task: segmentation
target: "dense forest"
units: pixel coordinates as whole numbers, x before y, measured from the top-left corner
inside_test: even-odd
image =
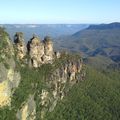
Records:
[[[79,82],[79,83],[74,85],[67,94],[67,95],[62,101],[58,101],[58,103],[54,110],[55,111],[49,112],[47,113],[45,118],[43,119],[48,120],[119,120],[120,116],[120,71],[112,71],[114,70],[106,71],[100,71],[96,70],[93,68],[88,66],[87,68],[86,66],[86,73],[87,73],[84,81]],[[12,98],[12,108],[7,107],[0,109],[0,119],[3,120],[14,120],[16,119],[15,114],[18,108],[20,108],[21,103],[27,98],[29,93],[36,93],[37,108],[37,120],[39,120],[40,108],[39,103],[40,99],[37,96],[41,90],[41,89],[45,87],[44,85],[45,85],[43,81],[45,74],[47,75],[48,74],[50,70],[50,66],[45,65],[40,69],[36,71],[27,69],[28,68],[22,68],[21,71],[22,77],[22,81],[18,88],[16,90]],[[33,82],[33,84],[37,83],[37,86],[32,85]],[[41,77],[41,81],[37,78]],[[34,77],[34,82],[33,80]]]
[[[90,67],[87,67],[87,75],[85,81],[81,82],[78,84],[73,86],[71,90],[69,92],[67,96],[64,100],[59,102],[57,106],[52,113],[48,113],[47,117],[46,115],[46,120],[119,120],[120,116],[120,75],[120,71],[98,71]]]

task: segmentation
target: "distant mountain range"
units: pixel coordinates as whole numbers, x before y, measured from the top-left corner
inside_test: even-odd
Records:
[[[60,49],[66,49],[73,52],[82,52],[83,56],[88,58],[85,60],[91,64],[97,63],[101,63],[100,66],[105,66],[104,63],[107,63],[107,66],[115,66],[119,64],[120,66],[120,23],[112,23],[110,24],[105,24],[95,25],[91,25],[87,28],[81,31],[79,31],[72,35],[63,37],[59,37],[56,41],[56,47]]]
[[[38,35],[41,39],[47,35],[48,35],[54,38],[57,37],[65,35],[70,35],[80,30],[87,28],[90,25],[86,24],[1,24],[0,26],[5,27],[7,32],[10,34],[10,35],[12,39],[16,31],[17,32],[23,32],[25,37],[25,40],[28,41],[32,36],[34,34]]]
[[[88,29],[97,29],[101,30],[106,29],[120,29],[120,23],[118,22],[113,22],[115,23],[106,24],[94,25],[90,25]]]

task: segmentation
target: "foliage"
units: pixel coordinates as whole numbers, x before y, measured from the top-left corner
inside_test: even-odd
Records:
[[[46,116],[46,120],[118,120],[120,117],[120,105],[119,107],[120,101],[120,72],[118,71],[103,72],[99,72],[93,69],[88,67],[87,72],[86,80],[85,81],[73,86],[69,93],[64,99],[63,101],[59,102],[57,106],[54,110],[54,111],[50,113]]]
[[[120,117],[120,72],[118,71],[97,71],[90,67],[87,68],[86,80],[74,85],[65,98],[57,104],[56,108],[52,112],[48,113],[47,114],[45,119],[48,120],[118,120]],[[16,70],[20,71],[21,75],[21,81],[17,89],[13,90],[14,92],[13,96],[12,97],[11,107],[5,107],[0,109],[0,120],[15,120],[17,111],[21,108],[22,103],[26,101],[31,93],[32,94],[36,97],[34,97],[36,104],[36,119],[39,120],[40,118],[41,111],[40,98],[41,90],[44,89],[49,89],[46,83],[45,85],[45,81],[49,79],[49,75],[51,75],[54,70],[69,62],[69,60],[76,61],[76,60],[80,60],[82,59],[78,55],[74,56],[72,55],[62,54],[61,58],[54,61],[54,64],[48,64],[42,65],[39,69],[29,68],[26,64],[23,68],[16,60]],[[7,46],[7,43],[5,37],[7,34],[1,27],[0,29],[0,53],[3,48]],[[6,68],[9,68],[8,64],[5,63]],[[106,61],[108,60],[103,59]],[[0,58],[1,60],[1,55]],[[30,56],[25,56],[28,57]]]
[[[7,44],[7,43],[5,39],[6,36],[8,36],[8,33],[5,32],[5,29],[0,27],[0,50],[4,48]]]
[[[90,67],[87,68],[86,80],[74,85],[65,98],[57,104],[57,105],[53,112],[47,113],[45,120],[97,120],[118,120],[120,116],[120,106],[119,108],[120,100],[120,72],[118,71],[97,71]],[[37,120],[39,120],[41,111],[40,101],[40,97],[41,91],[44,88],[48,89],[47,88],[46,84],[44,83],[45,81],[51,73],[53,68],[55,67],[55,68],[62,64],[64,64],[65,59],[70,59],[70,56],[64,56],[64,57],[60,59],[55,61],[55,66],[49,64],[43,65],[42,64],[41,68],[37,69],[28,68],[28,66],[22,67],[18,66],[21,73],[22,78],[18,88],[15,91],[13,95],[12,100],[11,108],[7,107],[0,109],[0,119],[3,120],[15,120],[16,118],[16,114],[17,110],[21,108],[21,104],[26,101],[30,93],[35,95],[36,107],[36,114]]]
[[[4,57],[7,56],[9,56],[9,54],[7,54],[5,50],[8,46],[8,41],[7,40],[8,36],[9,36],[7,32],[5,32],[5,29],[0,27],[0,62],[4,61]]]
[[[12,100],[11,107],[6,107],[2,109],[0,109],[0,120],[13,120],[17,119],[16,116],[17,110],[21,108],[23,106],[21,106],[23,102],[25,102],[28,98],[30,94],[31,94],[35,95],[35,99],[37,108],[35,109],[37,109],[37,113],[40,113],[40,94],[42,89],[47,87],[45,83],[44,83],[46,78],[48,75],[50,71],[50,65],[46,65],[40,66],[42,67],[38,69],[34,69],[27,67],[29,66],[21,67],[18,65],[21,75],[21,81],[18,88],[14,90],[13,89],[14,93],[12,97]],[[38,116],[40,115],[38,114],[37,114]]]

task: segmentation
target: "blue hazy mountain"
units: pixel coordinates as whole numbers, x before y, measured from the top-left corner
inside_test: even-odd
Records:
[[[17,32],[23,32],[25,37],[26,42],[27,41],[31,38],[33,34],[35,34],[39,36],[41,37],[39,38],[43,39],[44,36],[48,35],[54,38],[57,37],[66,35],[70,35],[80,30],[84,29],[90,25],[87,24],[3,24],[5,25],[0,25],[4,27],[5,27],[7,32],[10,34],[10,35],[12,39],[16,31]]]
[[[115,23],[117,22],[109,24],[91,25],[87,28],[83,30],[79,31],[72,35],[63,37],[59,37],[56,41],[56,48],[62,49],[66,49],[73,52],[82,52],[83,55],[89,57],[90,59],[90,61],[94,61],[95,64],[97,60],[99,64],[100,63],[105,63],[105,60],[107,64],[111,64],[118,63],[120,64],[120,23]]]
[[[90,25],[88,29],[92,30],[93,29],[101,30],[105,29],[103,30],[108,29],[120,29],[120,23],[118,22],[113,22],[115,23],[106,24],[94,25]]]

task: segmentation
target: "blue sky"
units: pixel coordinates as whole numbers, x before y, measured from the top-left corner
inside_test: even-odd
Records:
[[[0,0],[0,23],[22,23],[20,24],[29,23],[33,24],[44,23],[49,23],[47,24],[56,23],[69,23],[67,24],[74,23],[105,23],[116,22],[120,22],[120,0]]]

